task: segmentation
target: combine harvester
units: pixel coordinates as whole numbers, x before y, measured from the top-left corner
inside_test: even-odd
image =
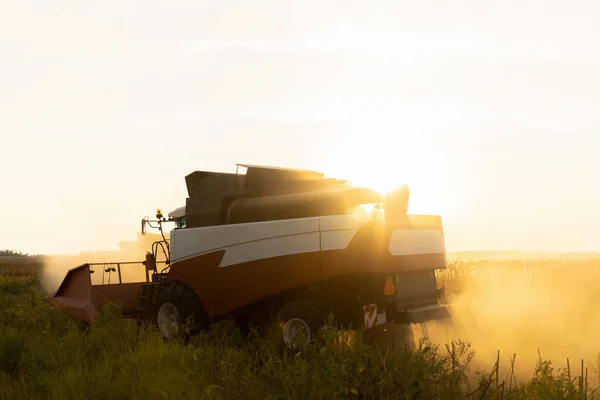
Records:
[[[292,169],[238,164],[237,173],[194,172],[185,177],[189,196],[184,207],[177,208],[165,218],[158,209],[156,219],[143,218],[142,234],[148,226],[159,230],[163,239],[155,242],[143,261],[88,263],[69,270],[56,293],[46,299],[62,303],[75,318],[89,323],[107,302],[119,303],[125,316],[157,324],[166,339],[185,332],[195,334],[208,325],[214,317],[228,317],[262,326],[280,326],[286,343],[291,346],[300,335],[309,340],[332,313],[338,323],[345,327],[365,327],[368,331],[381,326],[419,324],[432,320],[450,320],[443,290],[436,285],[435,270],[446,268],[446,253],[441,218],[437,216],[408,214],[409,189],[405,185],[384,195],[368,188],[352,186],[348,181],[329,178],[318,172]],[[142,278],[135,282],[124,282],[122,269],[139,267]],[[164,223],[175,224],[166,240],[163,231]],[[239,167],[247,168],[244,174],[239,173]],[[101,274],[92,275],[97,268]]]

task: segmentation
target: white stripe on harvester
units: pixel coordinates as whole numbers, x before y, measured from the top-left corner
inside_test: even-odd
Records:
[[[225,267],[257,260],[289,255],[315,252],[319,252],[319,232],[277,237],[234,245],[227,247],[221,262],[220,267]]]
[[[178,229],[171,231],[172,249],[171,259],[175,262],[196,256],[196,255],[208,253],[227,248],[231,246],[289,236],[293,237],[308,233],[314,233],[319,231],[319,217],[311,218],[251,223],[194,228]]]
[[[176,262],[220,250],[225,250],[220,268],[274,257],[314,252],[346,249],[360,227],[362,223],[351,216],[343,215],[286,220],[196,228],[178,229],[171,231],[171,261]],[[445,251],[443,237],[441,230],[428,230],[411,229],[407,230],[397,230],[392,233],[388,249],[392,255],[404,255],[442,253]]]

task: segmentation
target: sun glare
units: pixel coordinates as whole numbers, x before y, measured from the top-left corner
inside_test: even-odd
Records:
[[[406,110],[391,109],[387,103],[376,102],[359,105],[340,99],[340,108],[344,109],[344,120],[332,123],[332,130],[335,140],[327,144],[328,150],[322,169],[328,176],[348,180],[355,186],[367,187],[384,195],[389,192],[407,186],[410,192],[409,205],[409,213],[424,214],[437,214],[449,210],[455,211],[466,208],[468,204],[455,204],[457,195],[453,192],[452,183],[454,179],[448,168],[455,160],[449,159],[442,140],[431,140],[436,135],[423,135],[423,115],[411,113],[410,109]]]
[[[410,192],[409,209],[411,213],[430,214],[436,214],[440,212],[440,197],[446,184],[441,178],[444,169],[440,166],[441,159],[432,154],[427,154],[425,160],[422,152],[412,151],[400,152],[395,145],[379,146],[375,149],[361,147],[354,141],[345,141],[332,152],[324,170],[327,176],[348,180],[354,186],[367,187],[383,195],[397,189],[407,186]],[[445,203],[451,202],[453,199],[444,198]],[[410,147],[422,148],[416,144]]]
[[[369,188],[383,195],[408,184],[393,174],[386,170],[372,171],[361,169],[353,170],[349,169],[344,172],[332,175],[332,177],[349,180],[352,185]]]
[[[378,192],[379,193],[384,195],[394,190],[399,188],[406,183],[396,180],[393,176],[383,173],[378,174],[369,176],[368,179],[362,180],[358,179],[351,182],[355,185],[367,187]]]

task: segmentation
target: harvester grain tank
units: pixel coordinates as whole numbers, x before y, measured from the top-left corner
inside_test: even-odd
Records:
[[[214,317],[232,316],[236,319],[264,326],[282,326],[285,340],[290,343],[299,328],[308,332],[309,337],[323,324],[331,312],[339,323],[345,326],[372,328],[382,324],[409,324],[450,317],[444,302],[443,288],[436,286],[435,270],[446,268],[446,253],[441,218],[435,215],[408,215],[409,189],[404,185],[384,195],[368,188],[353,186],[349,181],[327,178],[320,172],[284,168],[237,164],[246,169],[246,174],[197,171],[185,177],[188,193],[185,205],[170,213],[167,219],[159,212],[156,219],[143,218],[142,233],[150,226],[163,233],[163,225],[169,221],[175,224],[167,239],[155,242],[143,261],[137,261],[137,267],[144,269],[146,279],[139,282],[122,282],[120,270],[131,265],[121,262],[112,262],[101,265],[85,264],[69,271],[57,292],[49,297],[66,305],[76,318],[90,322],[107,301],[120,302],[125,316],[150,320],[157,324],[165,336],[176,334],[189,322],[192,333],[207,325]],[[118,272],[119,279],[110,283],[92,282],[90,272],[99,269],[102,275]]]

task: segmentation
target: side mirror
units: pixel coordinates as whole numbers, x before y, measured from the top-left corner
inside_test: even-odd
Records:
[[[142,235],[146,235],[146,219],[144,219],[146,218],[142,219],[141,224],[141,233]]]

